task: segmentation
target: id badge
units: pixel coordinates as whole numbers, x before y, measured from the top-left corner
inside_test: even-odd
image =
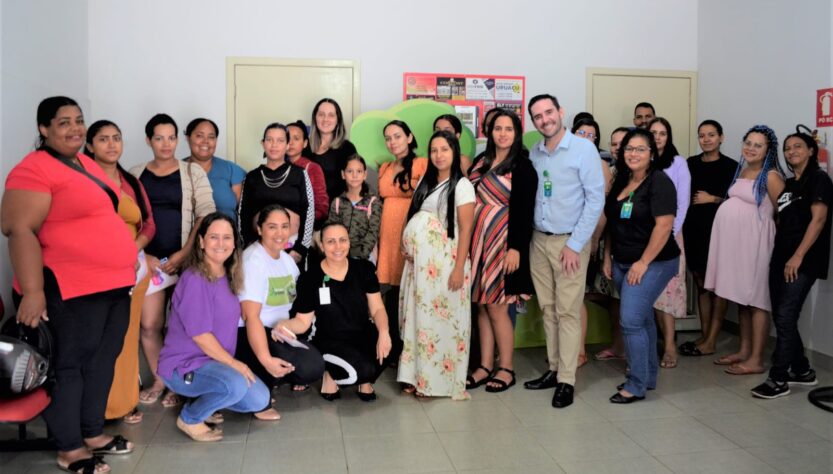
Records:
[[[620,218],[623,219],[630,219],[631,217],[633,207],[633,203],[631,202],[625,202],[622,206],[620,213]]]
[[[327,305],[331,304],[331,300],[330,291],[329,287],[320,287],[319,290],[319,303],[322,305]]]

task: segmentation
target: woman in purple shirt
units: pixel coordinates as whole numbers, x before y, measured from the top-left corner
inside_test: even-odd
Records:
[[[241,316],[241,308],[237,296],[243,281],[237,230],[231,218],[218,211],[205,216],[200,225],[184,271],[173,294],[166,338],[159,360],[158,373],[170,390],[192,399],[182,410],[177,420],[177,427],[196,441],[217,441],[222,439],[222,431],[207,425],[221,423],[222,417],[216,411],[224,408],[238,412],[258,412],[260,419],[277,419],[277,413],[270,406],[270,393],[265,384],[253,374],[247,365],[233,357],[236,347],[238,322]]]
[[[682,229],[690,201],[691,176],[685,158],[679,155],[673,141],[671,125],[665,118],[657,117],[650,121],[649,129],[655,140],[658,151],[656,167],[670,177],[676,189],[677,209],[673,224],[672,235],[681,251],[678,273],[673,277],[654,304],[655,313],[664,338],[664,353],[659,367],[670,369],[676,367],[678,355],[675,343],[675,319],[684,318],[687,313],[686,268]]]

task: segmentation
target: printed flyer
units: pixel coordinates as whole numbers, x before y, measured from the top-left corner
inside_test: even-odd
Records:
[[[479,130],[485,113],[497,106],[515,111],[523,124],[525,119],[525,76],[510,76],[463,74],[417,73],[405,72],[403,76],[403,100],[419,98],[445,102],[454,106],[464,125],[468,127],[477,138],[485,138]]]

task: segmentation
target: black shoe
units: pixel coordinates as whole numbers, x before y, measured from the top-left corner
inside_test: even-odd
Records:
[[[366,393],[359,391],[357,391],[357,395],[359,399],[360,400],[364,402],[373,402],[377,400],[377,397],[375,391],[374,392]]]
[[[618,392],[609,399],[611,403],[618,404],[629,404],[637,401],[644,400],[644,396],[641,397],[633,395],[634,396],[627,397]]]
[[[472,374],[467,376],[466,383],[466,389],[475,389],[487,383],[491,379],[493,370],[481,365],[473,371]],[[479,380],[474,379],[473,373],[478,370],[482,370],[486,372],[486,376],[485,376]]]
[[[789,385],[816,386],[818,382],[815,371],[813,369],[809,369],[806,373],[799,375],[793,374],[791,371],[788,375],[787,381]]]
[[[535,390],[547,389],[555,387],[557,384],[557,372],[548,370],[540,377],[536,379],[524,382],[524,386],[526,389]]]
[[[790,394],[790,388],[788,382],[777,382],[769,378],[765,382],[750,390],[753,397],[765,399],[773,399],[788,395]]]
[[[562,383],[557,383],[555,391],[552,400],[552,406],[556,408],[565,408],[573,403],[574,388],[573,385]]]
[[[331,402],[337,400],[341,398],[341,394],[340,390],[336,390],[338,391],[332,393],[328,393],[320,392],[321,397],[327,401]]]

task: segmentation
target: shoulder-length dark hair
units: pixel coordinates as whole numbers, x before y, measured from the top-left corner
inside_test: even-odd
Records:
[[[340,148],[346,139],[346,128],[344,124],[343,114],[339,105],[334,99],[328,98],[323,98],[316,103],[312,112],[311,123],[311,130],[309,138],[309,146],[313,153],[317,153],[317,150],[321,143],[321,138],[320,131],[317,127],[316,116],[322,104],[327,103],[333,105],[336,112],[337,121],[336,126],[333,132],[333,137],[329,148],[336,149]]]
[[[658,154],[658,149],[652,133],[648,130],[636,127],[629,130],[623,138],[619,148],[615,164],[616,170],[616,175],[610,191],[607,195],[615,198],[626,187],[630,179],[631,171],[628,167],[624,159],[625,149],[633,138],[640,137],[645,139],[648,143],[651,159],[647,173],[651,173],[653,170],[658,169],[656,158]]]
[[[431,147],[435,139],[445,139],[452,151],[453,158],[446,187],[440,191],[439,203],[445,200],[447,208],[446,219],[447,236],[452,240],[455,236],[454,232],[455,224],[455,191],[458,181],[465,178],[461,169],[461,155],[459,142],[455,134],[444,130],[439,130],[434,133],[429,141],[429,157]],[[438,185],[438,178],[439,172],[430,157],[425,174],[414,193],[408,213],[406,222],[410,220],[419,210],[431,191]]]
[[[394,178],[395,183],[398,183],[401,190],[405,192],[411,189],[410,183],[411,179],[413,162],[416,157],[415,151],[418,145],[417,141],[410,128],[404,121],[398,120],[392,120],[383,127],[383,134],[390,126],[397,126],[407,135],[412,137],[412,139],[408,146],[409,150],[407,155],[403,160],[403,170],[396,174]]]
[[[136,203],[140,210],[142,221],[145,221],[148,217],[148,211],[140,184],[137,178],[128,172],[121,166],[120,161],[117,160],[116,167],[122,178],[126,181],[133,191],[136,197]],[[87,130],[86,138],[87,150],[90,156],[95,160],[95,156],[92,147],[94,139],[101,129],[107,126],[112,126],[121,134],[121,130],[119,126],[110,120],[98,120],[91,125]]]
[[[454,130],[456,134],[462,134],[462,124],[460,120],[456,115],[452,114],[444,114],[437,117],[433,122],[432,129],[436,129],[437,124],[440,120],[444,120],[448,121]]]
[[[803,188],[811,174],[820,168],[818,159],[819,149],[818,143],[812,136],[802,132],[798,131],[785,137],[782,150],[786,150],[787,141],[792,138],[797,138],[804,142],[811,152],[811,153],[804,171],[801,176],[797,181],[798,187],[803,190]],[[786,159],[786,152],[785,154],[785,160],[786,166],[794,175],[795,171],[791,164]]]
[[[221,220],[227,222],[232,229],[235,247],[232,253],[223,264],[226,271],[226,276],[232,293],[237,294],[242,290],[243,282],[242,262],[240,249],[241,245],[241,239],[234,221],[224,213],[215,211],[204,217],[197,231],[197,234],[188,257],[187,268],[192,268],[203,277],[212,282],[217,280],[212,275],[208,266],[205,260],[205,253],[200,244],[200,240],[204,239],[210,225],[215,222]]]
[[[594,128],[595,134],[593,141],[598,151],[600,144],[600,128],[597,122],[591,116],[589,117],[585,116],[575,121],[570,132],[574,134],[578,129],[583,126],[590,126]]]
[[[679,154],[678,151],[673,143],[673,135],[671,126],[667,119],[660,117],[656,117],[650,121],[647,128],[649,130],[655,123],[659,123],[663,125],[667,132],[667,141],[663,151],[660,155],[655,157],[655,166],[657,169],[664,170],[671,166],[675,157]]]
[[[515,132],[515,136],[506,159],[493,171],[497,174],[502,175],[514,169],[515,159],[519,157],[524,157],[529,155],[523,144],[522,138],[523,134],[521,121],[517,114],[510,110],[499,108],[490,119],[489,134],[485,152],[480,166],[478,170],[481,175],[489,171],[496,157],[497,150],[495,141],[493,137],[494,129],[497,119],[504,116],[509,117],[512,122]]]

